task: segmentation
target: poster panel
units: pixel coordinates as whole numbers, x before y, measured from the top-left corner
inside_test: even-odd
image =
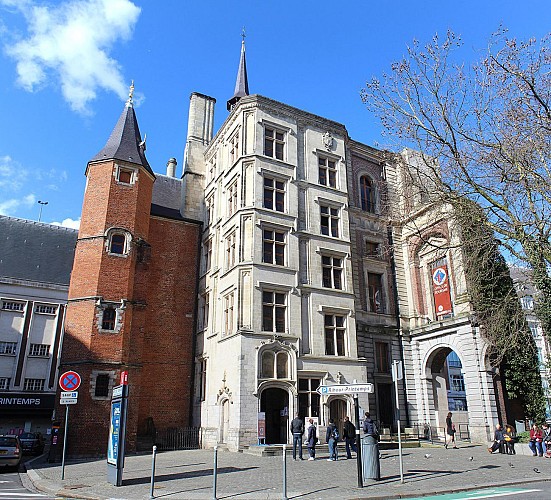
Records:
[[[452,308],[450,291],[448,270],[447,269],[447,265],[440,265],[432,270],[432,282],[434,301],[435,312],[437,317],[441,317],[452,313]]]

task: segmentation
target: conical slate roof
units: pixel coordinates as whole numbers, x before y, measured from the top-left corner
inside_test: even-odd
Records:
[[[239,65],[236,82],[234,93],[234,95],[231,99],[227,101],[227,110],[230,111],[233,107],[239,100],[242,97],[249,95],[248,79],[247,74],[245,52],[245,43],[243,38],[242,42],[240,62]]]
[[[130,98],[123,111],[104,148],[90,160],[90,162],[101,161],[113,159],[118,160],[122,160],[140,165],[149,173],[154,176],[154,174],[145,156],[145,142],[142,141],[135,113]]]

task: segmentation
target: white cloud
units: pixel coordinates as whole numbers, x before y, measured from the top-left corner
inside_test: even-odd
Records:
[[[81,220],[80,218],[76,220],[70,218],[66,218],[61,222],[53,222],[50,224],[74,229],[79,229]]]
[[[88,113],[88,104],[95,99],[97,91],[101,89],[114,92],[124,100],[127,96],[127,86],[121,73],[119,63],[110,56],[110,52],[117,41],[130,39],[141,10],[131,0],[70,0],[57,5],[39,5],[35,2],[28,1],[22,2],[20,6],[12,0],[0,0],[4,6],[17,7],[27,20],[29,36],[6,47],[7,53],[17,61],[18,83],[28,91],[33,91],[50,82],[53,76],[58,80],[64,97],[73,110],[83,113]]]
[[[0,190],[12,191],[16,191],[21,188],[28,176],[28,170],[24,168],[17,162],[12,159],[8,154],[4,156],[0,156]]]
[[[18,209],[22,207],[29,208],[33,207],[36,203],[36,196],[33,194],[29,194],[21,198],[14,198],[10,199],[0,202],[0,215],[13,215]]]

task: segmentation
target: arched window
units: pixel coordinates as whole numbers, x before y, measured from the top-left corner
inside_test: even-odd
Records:
[[[262,355],[262,371],[261,369],[262,378],[274,378],[274,353],[271,351],[264,351]]]
[[[288,356],[286,352],[279,352],[277,355],[277,378],[279,379],[284,378],[288,378]]]
[[[287,352],[283,351],[276,352],[269,350],[267,350],[262,353],[261,362],[260,377],[264,379],[285,379],[289,378],[289,357]]]
[[[371,178],[367,176],[362,176],[360,179],[360,189],[361,207],[363,211],[374,213],[375,211],[375,189]]]

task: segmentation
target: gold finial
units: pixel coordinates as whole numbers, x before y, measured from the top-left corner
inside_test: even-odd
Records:
[[[134,82],[134,80],[132,80],[131,85],[129,88],[129,94],[127,102],[127,106],[128,104],[129,106],[133,104]]]
[[[245,26],[244,28],[243,26],[241,36],[242,36],[242,40],[244,43],[246,35],[245,30]]]

